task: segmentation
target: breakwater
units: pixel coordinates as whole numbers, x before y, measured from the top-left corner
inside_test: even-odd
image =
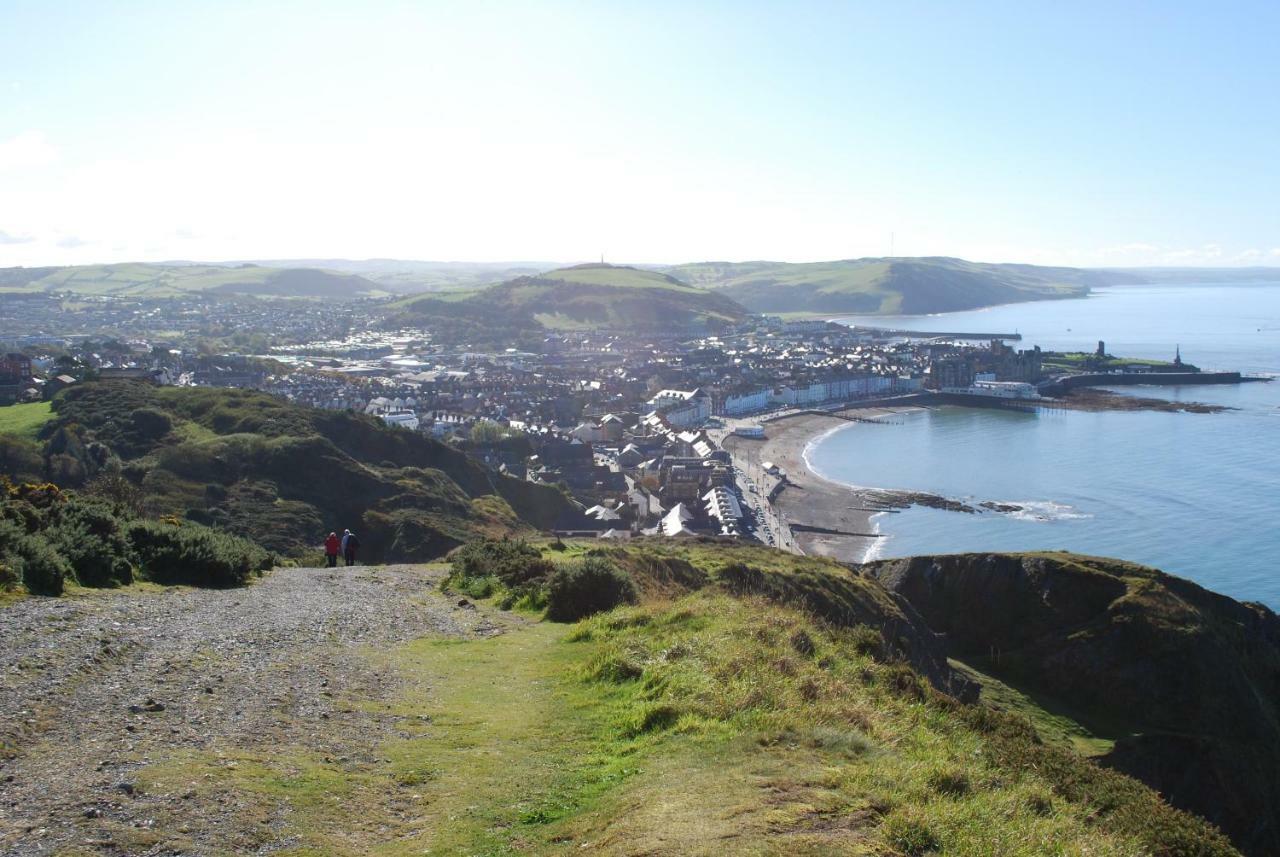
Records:
[[[1241,376],[1241,372],[1162,372],[1104,373],[1072,375],[1039,386],[1041,395],[1057,396],[1073,389],[1085,387],[1136,386],[1144,385],[1159,386],[1224,384],[1235,384],[1266,379]]]
[[[973,340],[983,341],[998,340],[1020,341],[1023,337],[1020,333],[991,333],[969,332],[933,331],[887,328],[858,325],[852,325],[852,329],[856,332],[885,337],[896,337],[916,339]]]

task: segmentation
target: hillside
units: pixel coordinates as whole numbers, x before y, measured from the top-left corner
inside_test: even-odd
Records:
[[[563,575],[590,562],[606,564],[638,586],[636,602],[568,625],[458,592],[477,583],[441,566],[339,570],[280,568],[249,588],[231,591],[119,591],[63,600],[27,599],[0,610],[1,647],[0,730],[7,752],[0,797],[13,811],[0,826],[0,848],[16,853],[247,853],[346,854],[863,855],[1232,855],[1231,846],[1205,822],[1171,808],[1143,785],[1040,738],[1024,718],[941,694],[915,672],[901,638],[929,636],[905,604],[870,578],[832,563],[722,542],[643,541],[620,548],[545,545],[528,560]]]
[[[1038,697],[1070,701],[1070,714],[1109,741],[1099,748],[1101,764],[1126,772],[1161,791],[1173,804],[1214,820],[1248,854],[1280,854],[1280,617],[1261,605],[1243,604],[1162,572],[1130,563],[1064,554],[993,555],[972,554],[887,561],[871,565],[871,573],[917,608],[931,629],[947,634],[956,655]]]
[[[313,268],[276,268],[250,264],[224,265],[125,263],[47,268],[0,268],[0,292],[47,292],[70,293],[81,296],[108,295],[124,297],[163,298],[202,293],[267,297],[314,298],[344,300],[389,294],[389,290],[361,276]]]
[[[54,401],[54,419],[40,431],[45,476],[71,489],[91,483],[101,475],[120,472],[133,487],[142,512],[151,516],[176,515],[248,538],[284,556],[314,558],[327,532],[349,528],[360,534],[363,554],[371,561],[419,561],[434,558],[475,535],[547,529],[572,507],[557,490],[493,474],[441,443],[361,415],[304,408],[261,393],[225,389],[156,387],[136,382],[102,382],[73,387]]]
[[[526,339],[549,330],[604,329],[635,331],[706,330],[741,321],[749,312],[725,295],[689,285],[664,273],[622,266],[591,264],[550,271],[533,277],[520,277],[478,291],[437,296],[405,298],[393,305],[390,325],[418,324],[441,329],[445,336]]]
[[[688,264],[665,269],[670,274],[695,285],[719,291],[754,312],[777,313],[921,314],[965,310],[1005,303],[1082,296],[1093,286],[1111,283],[1112,275],[1070,268],[1056,268],[1014,264],[985,264],[944,257],[920,258],[875,258],[799,264],[764,262]]]

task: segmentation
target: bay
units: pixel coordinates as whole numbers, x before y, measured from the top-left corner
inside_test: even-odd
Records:
[[[991,501],[1021,506],[1020,512],[969,514],[921,508],[877,516],[879,557],[962,551],[1058,549],[1123,558],[1156,566],[1238,599],[1255,600],[1280,609],[1280,381],[1227,386],[1203,385],[1125,388],[1122,392],[1223,404],[1234,409],[1218,414],[1050,411],[1035,414],[957,407],[915,411],[893,426],[848,425],[813,442],[806,454],[811,467],[824,477],[852,485],[925,491],[974,502]],[[979,311],[920,317],[847,318],[841,322],[924,330],[1020,332],[1022,347],[1092,351],[1101,338],[1112,355],[1169,360],[1179,347],[1185,360],[1201,367],[1280,376],[1280,284],[1206,285],[1101,288],[1088,298],[1007,305]]]

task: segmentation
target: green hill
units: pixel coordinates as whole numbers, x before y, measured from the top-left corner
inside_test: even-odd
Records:
[[[493,474],[444,444],[361,415],[304,408],[258,392],[202,388],[161,388],[134,382],[101,382],[72,387],[54,401],[54,418],[41,431],[45,475],[64,487],[92,486],[100,476],[121,473],[147,516],[176,515],[248,538],[284,556],[313,556],[326,533],[346,527],[359,533],[371,561],[417,561],[433,558],[478,535],[549,529],[561,515],[570,514],[570,504],[554,489]],[[8,460],[31,461],[10,451]]]
[[[871,314],[922,314],[972,309],[1003,303],[1084,296],[1091,287],[1112,282],[1110,275],[1076,269],[1014,264],[985,264],[944,257],[921,258],[875,258],[799,264],[764,262],[725,263],[713,262],[682,265],[666,269],[668,273],[694,285],[718,290],[754,312],[769,313],[789,312]]]
[[[739,322],[750,314],[728,296],[690,285],[667,274],[632,267],[590,264],[555,270],[531,277],[521,277],[475,291],[405,298],[392,305],[391,324],[419,324],[439,329],[444,335],[464,340],[468,337],[496,341],[505,338],[516,341],[542,335],[547,330],[599,329],[633,331],[708,330]]]
[[[290,297],[344,300],[388,294],[387,289],[361,276],[313,268],[281,268],[252,265],[203,265],[125,263],[47,268],[0,268],[0,292],[56,292],[87,296],[106,295],[125,297],[164,298],[196,293],[248,295],[264,297]]]

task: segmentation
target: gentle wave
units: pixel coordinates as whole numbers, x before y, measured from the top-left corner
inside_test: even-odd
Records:
[[[1074,520],[1092,518],[1091,514],[1084,512],[1069,504],[1045,500],[1043,501],[995,501],[1000,504],[1020,507],[1019,511],[1004,513],[1007,517],[1017,520],[1023,520],[1041,522],[1047,522],[1061,520]]]

